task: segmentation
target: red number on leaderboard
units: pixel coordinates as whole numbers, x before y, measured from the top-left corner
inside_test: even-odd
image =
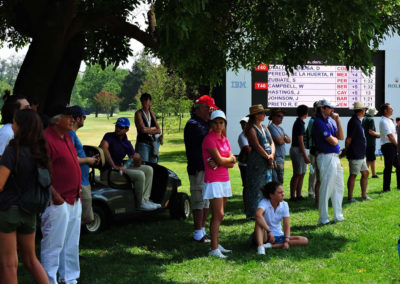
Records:
[[[258,65],[255,69],[255,71],[268,71],[268,65],[265,64],[262,64]]]
[[[255,89],[268,89],[268,83],[264,83],[256,82],[255,85]]]

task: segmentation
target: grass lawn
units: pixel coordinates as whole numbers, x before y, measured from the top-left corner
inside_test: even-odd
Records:
[[[399,260],[397,252],[397,241],[399,233],[399,205],[400,191],[395,189],[388,193],[382,194],[382,179],[383,161],[378,157],[377,164],[379,179],[369,179],[368,193],[374,200],[350,204],[344,201],[343,206],[344,222],[320,227],[316,225],[318,218],[318,213],[314,206],[314,200],[310,199],[295,203],[290,203],[292,235],[303,235],[309,239],[309,247],[294,247],[287,251],[280,249],[268,250],[265,256],[256,256],[256,248],[248,245],[248,237],[254,227],[254,221],[246,221],[243,212],[240,174],[237,166],[230,171],[233,196],[227,203],[225,217],[222,223],[220,234],[220,244],[234,251],[227,259],[223,260],[207,257],[209,245],[196,243],[191,240],[193,229],[193,220],[171,220],[168,212],[143,219],[130,220],[114,224],[106,231],[98,235],[82,235],[80,244],[81,266],[81,274],[80,283],[197,283],[201,282],[268,283],[400,283]],[[186,169],[186,159],[183,142],[183,133],[176,130],[167,130],[164,144],[160,150],[160,163],[176,172],[182,180],[180,191],[189,192],[189,184]],[[78,131],[78,135],[84,144],[98,145],[104,133],[114,129],[115,117],[108,120],[104,117],[94,118],[90,116],[87,120],[85,127]],[[292,173],[290,160],[285,163],[285,199],[289,196],[289,183]],[[21,264],[19,273],[20,283],[32,283],[32,278]],[[348,164],[346,159],[342,159],[345,183],[348,176]],[[359,176],[353,193],[356,198],[360,200]],[[177,126],[176,118],[169,118],[167,125],[173,128]],[[307,196],[308,175],[306,175],[302,195]],[[128,134],[130,140],[134,140],[136,136],[134,126]],[[391,184],[395,186],[395,174]],[[348,200],[346,190],[344,200]]]

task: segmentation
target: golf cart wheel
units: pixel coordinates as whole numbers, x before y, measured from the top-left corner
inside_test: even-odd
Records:
[[[108,223],[107,215],[106,215],[104,210],[101,206],[93,205],[93,212],[94,218],[93,222],[84,225],[84,231],[90,234],[95,234],[99,233],[105,229],[107,227]]]
[[[190,215],[191,211],[191,207],[189,197],[186,193],[177,193],[174,197],[170,206],[170,214],[172,218],[183,219],[187,219]]]

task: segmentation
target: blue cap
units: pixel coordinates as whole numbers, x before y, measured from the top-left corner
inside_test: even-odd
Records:
[[[78,117],[80,117],[90,114],[90,113],[82,109],[80,106],[77,105],[73,106],[69,107],[69,108],[72,113],[73,118],[76,119]]]
[[[130,122],[128,118],[124,117],[120,117],[122,118],[118,118],[117,122],[116,120],[116,125],[118,125],[122,127],[128,127],[130,126]]]

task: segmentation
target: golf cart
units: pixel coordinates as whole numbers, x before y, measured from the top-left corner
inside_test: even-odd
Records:
[[[175,173],[165,167],[158,164],[145,163],[153,168],[153,180],[151,198],[153,202],[161,204],[161,208],[153,211],[143,211],[139,209],[140,202],[136,196],[134,185],[131,181],[128,175],[124,174],[126,182],[114,182],[110,180],[110,171],[106,180],[101,180],[99,175],[96,175],[95,170],[97,169],[101,171],[105,169],[105,159],[104,154],[101,148],[92,146],[83,146],[87,156],[100,155],[100,163],[91,169],[89,176],[92,190],[92,203],[94,215],[94,222],[84,225],[83,230],[88,233],[97,233],[107,228],[112,220],[117,220],[135,216],[155,214],[162,212],[168,208],[172,218],[180,218],[185,219],[189,217],[191,210],[189,198],[186,193],[177,192],[178,187],[181,185],[181,181]]]

